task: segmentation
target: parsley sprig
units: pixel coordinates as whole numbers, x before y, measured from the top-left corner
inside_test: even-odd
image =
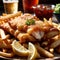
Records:
[[[35,21],[32,19],[27,19],[26,24],[27,25],[31,25],[35,24]]]

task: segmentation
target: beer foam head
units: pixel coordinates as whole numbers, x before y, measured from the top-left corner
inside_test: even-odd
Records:
[[[9,3],[18,2],[18,0],[3,0],[3,3]]]

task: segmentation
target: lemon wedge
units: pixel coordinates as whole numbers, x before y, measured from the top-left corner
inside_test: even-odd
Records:
[[[28,48],[30,52],[28,58],[28,60],[35,60],[35,59],[40,57],[40,55],[39,55],[35,46],[35,45],[29,42],[29,44]]]
[[[28,50],[17,41],[15,39],[12,44],[12,48],[14,53],[19,56],[28,56],[29,54],[29,50]]]

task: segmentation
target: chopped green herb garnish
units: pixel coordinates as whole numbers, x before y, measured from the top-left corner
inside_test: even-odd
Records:
[[[27,19],[26,24],[27,25],[31,25],[35,24],[35,21],[32,19]]]

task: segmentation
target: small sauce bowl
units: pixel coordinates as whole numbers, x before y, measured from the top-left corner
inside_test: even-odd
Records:
[[[52,18],[54,9],[54,5],[52,5],[40,4],[41,5],[33,6],[33,7],[35,15],[40,19],[43,20],[43,18],[50,19],[48,18]]]

